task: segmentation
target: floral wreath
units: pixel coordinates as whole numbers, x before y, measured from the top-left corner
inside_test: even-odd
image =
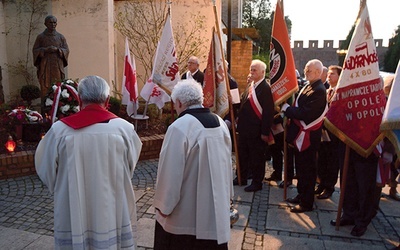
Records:
[[[8,114],[9,116],[14,118],[14,120],[20,123],[33,123],[42,121],[43,119],[42,115],[38,112],[24,107],[25,106],[20,106],[15,109],[14,109]]]
[[[59,81],[55,82],[50,88],[45,98],[45,107],[51,108],[49,113],[51,122],[52,123],[64,117],[74,114],[79,111],[79,99],[77,90],[78,84],[77,80],[65,79],[67,80]]]

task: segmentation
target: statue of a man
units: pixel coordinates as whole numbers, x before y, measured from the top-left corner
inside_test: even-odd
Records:
[[[50,15],[45,18],[45,26],[47,27],[42,33],[37,36],[33,49],[33,56],[34,64],[37,68],[37,75],[41,88],[41,94],[42,98],[46,95],[51,84],[58,80],[65,80],[65,74],[64,69],[68,64],[69,49],[65,37],[56,31],[57,22],[57,18],[51,15]]]

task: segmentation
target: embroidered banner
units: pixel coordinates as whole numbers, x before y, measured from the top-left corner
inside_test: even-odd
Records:
[[[295,65],[292,52],[290,45],[290,41],[283,12],[283,4],[282,0],[277,1],[273,23],[270,47],[270,78],[271,90],[275,105],[278,105],[282,103],[292,96],[292,94],[298,91],[298,85],[295,70]]]
[[[359,154],[366,157],[373,151],[375,147],[384,136],[379,132],[379,128],[385,107],[386,101],[381,80],[379,74],[378,56],[377,54],[367,7],[365,3],[356,22],[355,30],[349,46],[348,52],[346,56],[342,72],[339,79],[336,91],[333,95],[329,110],[326,115],[325,126],[335,135]]]

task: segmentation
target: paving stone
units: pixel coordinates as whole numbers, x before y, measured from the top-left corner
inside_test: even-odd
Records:
[[[328,221],[336,218],[338,201],[340,197],[338,182],[336,186],[336,191],[330,200],[315,200],[315,211],[298,214],[294,214],[289,211],[290,204],[283,200],[283,189],[265,182],[262,190],[254,193],[244,192],[244,187],[234,186],[235,194],[233,201],[234,208],[239,211],[239,220],[231,227],[231,238],[228,243],[229,249],[237,250],[242,249],[270,249],[274,250],[289,249],[389,249],[399,244],[400,226],[400,215],[399,202],[393,200],[388,197],[388,186],[383,189],[378,213],[369,226],[365,235],[361,237],[354,237],[349,234],[353,226],[340,227],[338,231]],[[53,249],[53,197],[36,175],[0,181],[0,249]],[[137,200],[138,222],[138,249],[149,250],[153,247],[155,209],[152,205],[154,194],[158,160],[140,161],[136,167],[132,182]],[[296,179],[294,185],[288,188],[287,198],[297,196]],[[268,178],[272,172],[272,167],[266,164]]]

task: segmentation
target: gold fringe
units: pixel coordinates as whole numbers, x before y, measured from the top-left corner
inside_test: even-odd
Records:
[[[375,147],[379,142],[383,140],[384,136],[383,132],[377,137],[368,149],[366,149],[366,150],[359,145],[353,140],[348,137],[345,133],[340,130],[329,121],[329,120],[325,118],[324,123],[325,127],[332,133],[337,137],[344,143],[354,150],[360,155],[366,158],[372,153]]]

